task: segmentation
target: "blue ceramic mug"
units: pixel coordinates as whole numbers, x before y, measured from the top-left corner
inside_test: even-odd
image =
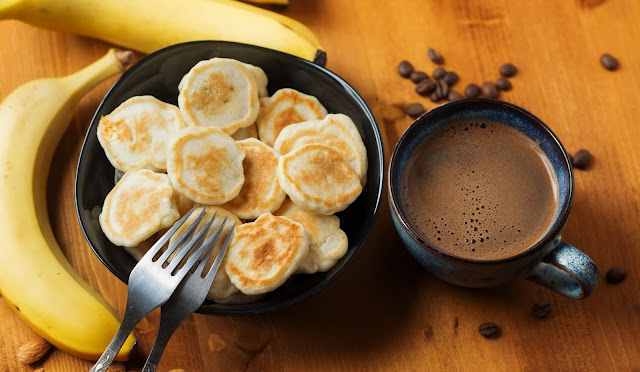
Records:
[[[559,140],[542,121],[522,108],[502,101],[483,99],[471,99],[451,102],[430,111],[419,118],[405,131],[394,148],[389,167],[389,199],[394,223],[404,244],[415,259],[424,267],[442,280],[465,287],[487,287],[499,285],[520,277],[524,277],[569,298],[580,299],[587,297],[595,290],[600,278],[599,272],[593,261],[584,253],[561,240],[560,234],[565,223],[572,203],[574,187],[573,173],[569,157]],[[491,260],[472,260],[447,253],[423,239],[408,222],[408,214],[404,206],[402,181],[411,157],[414,152],[427,137],[444,127],[459,120],[488,120],[511,126],[537,143],[550,161],[557,180],[558,202],[551,226],[537,242],[527,249],[507,258]]]

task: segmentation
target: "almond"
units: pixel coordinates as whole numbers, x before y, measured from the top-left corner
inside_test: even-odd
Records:
[[[52,345],[42,338],[38,337],[30,340],[21,346],[18,350],[17,358],[20,363],[27,364],[31,364],[36,362],[43,358],[52,347]]]

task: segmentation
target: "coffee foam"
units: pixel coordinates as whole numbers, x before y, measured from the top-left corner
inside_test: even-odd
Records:
[[[439,250],[455,256],[478,260],[493,260],[511,257],[529,248],[545,235],[552,223],[558,204],[557,182],[550,162],[539,146],[525,135],[507,125],[486,121],[461,121],[447,126],[428,137],[419,147],[409,160],[403,181],[403,203],[413,229],[428,243]]]

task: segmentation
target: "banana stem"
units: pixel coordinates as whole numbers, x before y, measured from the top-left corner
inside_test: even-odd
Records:
[[[122,72],[131,61],[133,57],[133,52],[129,51],[121,51],[114,49],[110,49],[105,56],[88,66],[72,74],[65,78],[73,88],[80,87],[77,93],[83,96],[96,85],[109,77]]]

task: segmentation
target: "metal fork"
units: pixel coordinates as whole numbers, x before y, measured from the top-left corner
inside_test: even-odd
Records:
[[[183,224],[196,208],[194,207],[173,225],[174,226],[161,237],[138,262],[130,274],[129,278],[127,304],[123,320],[117,333],[107,348],[89,372],[104,372],[111,364],[135,325],[145,316],[153,310],[166,302],[205,250],[208,244],[201,244],[216,216],[215,214],[194,237],[194,232],[204,216],[206,211],[204,207],[199,216],[157,260],[153,262],[153,258]],[[192,249],[196,251],[190,256],[184,266],[177,268],[180,263]],[[164,265],[179,246],[179,249],[168,265]]]
[[[206,264],[217,242],[219,235],[227,220],[226,216],[223,222],[213,235],[204,244],[208,246],[207,251],[199,264],[193,273],[189,273],[166,303],[161,306],[161,319],[158,333],[150,354],[143,367],[141,372],[155,372],[164,350],[169,340],[174,332],[182,322],[202,305],[205,299],[228,248],[236,223],[234,223],[222,246],[209,270],[204,277],[202,275]]]

